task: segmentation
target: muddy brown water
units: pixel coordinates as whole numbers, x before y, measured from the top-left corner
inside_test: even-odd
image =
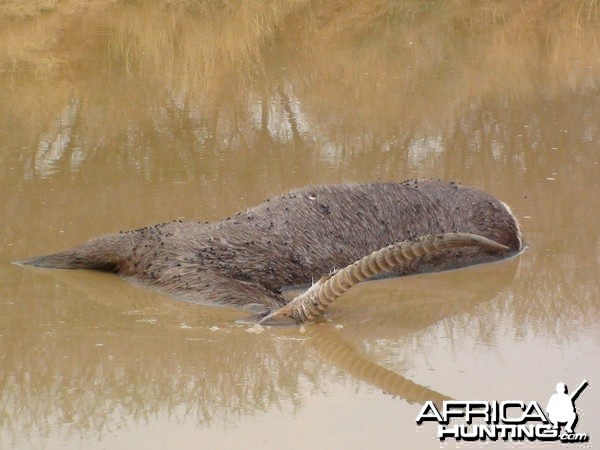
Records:
[[[599,385],[600,257],[600,28],[593,2],[574,2],[570,7],[554,8],[555,2],[507,2],[494,7],[406,2],[394,8],[385,2],[316,3],[307,1],[217,4],[191,8],[185,3],[96,2],[82,8],[75,2],[6,16],[0,25],[0,448],[439,448],[434,426],[417,427],[414,419],[426,399],[536,400],[545,405],[559,380],[574,388],[586,377],[591,384],[577,400],[579,433],[596,431],[600,416]],[[373,282],[357,286],[329,310],[328,324],[253,333],[235,322],[243,312],[187,305],[105,273],[39,270],[9,264],[12,260],[64,249],[98,235],[178,218],[214,221],[281,192],[310,184],[438,176],[488,190],[510,205],[521,222],[529,250],[513,260],[444,273]]]

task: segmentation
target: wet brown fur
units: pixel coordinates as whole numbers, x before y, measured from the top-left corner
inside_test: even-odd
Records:
[[[60,253],[30,259],[22,263],[43,267],[95,269],[116,272],[170,292],[188,301],[237,307],[262,313],[284,305],[286,301],[279,295],[283,287],[310,283],[333,270],[342,268],[368,254],[397,241],[446,232],[461,232],[477,234],[508,246],[510,250],[501,255],[480,249],[451,250],[416,259],[401,274],[450,269],[498,259],[517,253],[522,247],[518,223],[506,205],[485,192],[437,180],[412,180],[401,183],[348,184],[317,186],[294,191],[266,201],[260,205],[219,222],[208,224],[178,221],[96,238],[82,245]]]

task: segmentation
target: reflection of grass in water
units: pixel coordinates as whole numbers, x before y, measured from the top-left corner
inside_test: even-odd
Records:
[[[8,147],[24,146],[21,135],[31,137],[30,147],[36,149],[73,98],[79,99],[72,141],[84,148],[87,159],[77,173],[72,164],[73,148],[66,148],[58,171],[96,178],[95,164],[114,166],[120,175],[142,174],[155,181],[163,176],[163,168],[179,171],[193,179],[217,172],[224,187],[244,176],[271,192],[294,183],[273,171],[257,170],[258,160],[275,161],[283,153],[269,130],[258,126],[247,102],[259,100],[271,108],[284,102],[281,92],[288,93],[289,103],[296,101],[312,126],[303,138],[361,151],[336,154],[333,162],[348,179],[360,172],[399,179],[398,169],[411,164],[410,144],[421,137],[424,144],[439,137],[441,152],[432,151],[423,163],[427,174],[462,178],[481,167],[502,169],[503,178],[518,182],[552,170],[558,160],[567,181],[555,198],[577,198],[592,177],[583,177],[572,155],[584,152],[578,147],[548,159],[543,152],[561,137],[552,131],[546,136],[513,137],[512,130],[541,118],[544,124],[556,119],[542,110],[548,108],[574,122],[567,127],[571,133],[596,140],[597,127],[585,123],[591,109],[578,98],[567,108],[548,103],[519,110],[516,100],[538,90],[551,94],[567,90],[584,92],[593,85],[600,66],[598,2],[505,2],[475,7],[468,2],[402,2],[401,8],[386,2],[327,3],[302,10],[306,3],[227,3],[227,9],[209,1],[200,8],[186,8],[191,2],[179,1],[171,9],[135,3],[115,7],[101,19],[93,14],[67,18],[50,13],[28,22],[14,21],[0,28],[0,60],[4,90],[0,121],[11,120],[31,128],[28,132],[7,134]],[[324,166],[317,151],[286,151],[285,161],[299,169],[298,183],[303,183]],[[205,181],[203,194],[219,203],[234,204],[234,195]],[[105,33],[93,33],[81,40],[81,24],[91,29],[102,26]],[[561,208],[544,222],[560,225],[565,213]],[[577,226],[593,234],[593,221],[582,219]],[[542,205],[531,207],[538,218],[549,214]],[[16,164],[29,170],[25,151]],[[581,236],[575,236],[577,249],[587,248]],[[593,268],[593,255],[579,257]],[[489,151],[492,144],[499,145],[499,157]],[[202,166],[198,165],[198,147],[203,151]],[[378,150],[388,144],[393,151],[385,153]],[[213,98],[211,106],[194,107]],[[26,204],[17,194],[10,201]],[[269,178],[256,183],[256,178],[267,173]],[[572,256],[565,243],[560,252]],[[282,65],[288,69],[285,76],[280,75]],[[1,171],[15,163],[9,159]],[[165,206],[157,195],[157,208]],[[279,79],[284,89],[275,88]]]
[[[0,317],[1,328],[15,331],[5,335],[0,343],[0,416],[1,444],[15,438],[18,447],[27,448],[20,442],[37,436],[48,437],[58,433],[77,438],[90,432],[100,434],[158,417],[178,417],[200,426],[222,423],[247,415],[259,415],[274,408],[295,409],[301,405],[300,391],[304,383],[318,390],[330,377],[331,369],[318,363],[308,348],[300,344],[297,331],[289,331],[277,336],[265,333],[259,336],[245,332],[245,328],[218,321],[222,314],[211,314],[216,323],[202,319],[195,327],[192,308],[164,303],[156,304],[147,291],[114,280],[101,287],[103,274],[61,274],[62,291],[57,309],[49,297],[56,280],[41,276],[22,301],[28,302],[27,312]],[[209,327],[217,323],[221,330],[210,332]],[[51,303],[41,302],[33,299],[44,298]],[[183,320],[192,327],[180,327]]]
[[[427,103],[446,104],[450,112],[467,94],[503,91],[527,92],[544,82],[549,86],[567,81],[574,72],[600,63],[592,49],[598,48],[597,32],[589,36],[591,25],[583,17],[595,18],[596,6],[588,3],[567,7],[558,2],[504,2],[492,8],[484,4],[474,8],[471,2],[448,1],[426,8],[419,2],[402,3],[401,7],[382,1],[339,3],[334,2],[316,6],[299,1],[266,4],[230,3],[227,8],[207,8],[200,12],[191,12],[184,8],[174,8],[167,13],[163,9],[149,6],[131,8],[117,23],[119,39],[115,51],[124,57],[138,76],[164,85],[166,80],[179,94],[209,96],[228,94],[243,99],[254,81],[260,78],[270,63],[264,48],[276,38],[282,38],[281,51],[285,64],[302,73],[310,66],[310,75],[292,81],[317,106],[323,104],[323,100],[344,98],[356,108],[382,111],[419,103],[419,120],[433,113],[436,106],[426,108]],[[376,88],[356,90],[352,87],[360,84]],[[544,74],[539,73],[540,66],[547,68]],[[488,74],[482,84],[481,72]],[[396,95],[385,95],[395,90]]]
[[[397,116],[406,114],[405,129],[444,113],[451,117],[459,105],[475,95],[512,92],[523,94],[539,88],[586,88],[594,84],[593,74],[600,66],[600,47],[596,21],[599,8],[596,1],[565,2],[506,2],[474,6],[469,2],[459,0],[438,2],[433,5],[416,2],[391,3],[384,1],[313,4],[305,0],[266,2],[202,2],[179,1],[125,3],[104,12],[108,36],[101,34],[87,37],[84,42],[107,40],[98,47],[111,49],[104,64],[108,67],[125,67],[128,75],[149,83],[151,92],[161,91],[177,101],[234,99],[241,106],[253,93],[254,99],[273,98],[280,65],[294,69],[285,76],[309,111],[331,103],[346,122],[364,124],[365,115],[378,118],[368,126],[373,132],[390,126]],[[73,55],[68,50],[81,48],[81,25],[74,34],[68,18],[57,14],[46,14],[34,21],[23,23],[8,22],[0,33],[0,64],[13,73],[25,64],[39,72],[61,77],[62,63],[89,56],[90,52]],[[275,62],[269,49],[275,42],[278,50]],[[17,7],[21,2],[5,2],[3,8]],[[244,121],[243,116],[227,122]],[[35,5],[39,2],[27,2],[22,5]]]
[[[284,85],[292,101],[299,101],[318,139],[340,144],[327,125],[342,122],[354,128],[368,128],[375,147],[379,144],[377,137],[396,127],[400,116],[404,132],[427,127],[438,118],[453,122],[459,109],[483,95],[527,95],[540,89],[557,93],[565,88],[582,91],[595,85],[594,75],[600,67],[600,50],[597,23],[580,19],[593,16],[572,8],[556,8],[556,4],[531,2],[528,7],[510,8],[505,5],[495,10],[448,7],[433,10],[414,5],[397,10],[385,3],[370,2],[367,6],[357,3],[337,7],[329,5],[306,9],[302,3],[269,8],[239,6],[231,10],[189,13],[184,9],[175,9],[167,14],[162,9],[132,6],[115,24],[116,39],[110,40],[114,58],[124,62],[130,73],[162,91],[168,85],[168,96],[188,102],[216,100],[222,136],[253,129],[248,104],[281,102],[275,83]],[[267,48],[277,42],[275,54]],[[281,75],[280,65],[289,70]],[[327,114],[333,108],[337,114]],[[251,142],[248,135],[242,139]]]
[[[117,55],[123,57],[130,70],[142,77],[162,83],[166,81],[178,95],[196,92],[204,96],[208,93],[218,93],[228,90],[228,83],[235,87],[234,94],[241,94],[252,80],[261,77],[264,70],[262,53],[264,46],[283,25],[287,16],[296,12],[306,1],[280,1],[259,4],[252,2],[231,3],[227,8],[204,8],[201,12],[184,8],[174,8],[167,11],[150,3],[144,3],[141,8],[137,5],[124,9],[115,24],[118,38],[114,50]]]
[[[401,10],[387,2],[313,4],[308,12],[297,15],[304,3],[227,3],[228,8],[179,9],[197,2],[170,1],[172,10],[134,4],[118,6],[103,18],[106,34],[92,34],[81,40],[81,23],[99,26],[93,12],[81,19],[46,13],[32,21],[3,23],[0,27],[0,60],[3,91],[0,120],[28,124],[34,131],[6,135],[9,147],[37,147],[36,136],[43,136],[74,98],[80,99],[75,135],[87,137],[82,146],[93,157],[94,147],[105,150],[107,141],[124,141],[112,157],[98,155],[99,166],[109,161],[118,173],[132,177],[135,164],[143,161],[146,176],[160,179],[162,166],[172,168],[177,158],[194,172],[196,139],[167,152],[158,146],[167,129],[179,136],[194,136],[214,127],[223,136],[231,136],[237,127],[249,136],[257,133],[244,103],[249,94],[272,101],[279,98],[273,84],[281,64],[288,68],[285,78],[325,138],[347,144],[354,137],[379,135],[384,142],[398,129],[410,134],[411,128],[443,130],[442,123],[465,134],[463,150],[442,163],[449,177],[467,173],[463,167],[495,167],[505,176],[513,172],[516,179],[539,176],[559,162],[562,177],[551,193],[545,184],[529,195],[541,201],[520,208],[557,231],[542,236],[527,256],[527,286],[518,286],[517,302],[498,302],[497,319],[508,316],[523,330],[551,330],[559,340],[569,336],[574,319],[592,322],[599,317],[593,277],[576,268],[585,267],[592,273],[598,266],[593,247],[597,226],[588,204],[580,201],[567,205],[576,220],[565,221],[567,201],[588,195],[591,171],[584,177],[574,155],[588,155],[577,148],[546,159],[543,151],[560,138],[558,132],[541,137],[549,140],[536,148],[534,135],[512,143],[505,127],[512,121],[511,129],[540,117],[545,124],[554,119],[537,108],[526,107],[519,116],[514,99],[539,89],[549,93],[570,89],[581,92],[591,86],[599,67],[598,1],[560,2],[498,2],[476,6],[462,0],[433,3],[401,2]],[[215,415],[209,406],[231,398],[238,414],[257,410],[251,387],[262,394],[261,409],[275,403],[282,386],[263,383],[278,377],[251,370],[257,364],[253,344],[241,345],[238,339],[223,337],[208,355],[189,342],[173,357],[172,348],[182,345],[182,335],[172,332],[162,340],[139,334],[157,342],[139,346],[124,333],[106,339],[105,353],[93,352],[96,336],[84,335],[76,342],[64,338],[9,342],[1,367],[29,390],[25,402],[14,389],[14,378],[0,378],[4,419],[29,420],[32,410],[40,412],[38,427],[50,426],[57,408],[66,418],[82,412],[101,422],[105,411],[121,405],[133,416],[161,411],[167,405],[189,402],[201,422]],[[318,381],[324,373],[298,343],[282,345],[266,340],[263,368],[278,368],[290,398],[294,398],[298,373]],[[243,144],[232,144],[222,152],[224,145],[202,143],[204,168],[220,175],[224,187],[248,164]],[[585,122],[591,108],[577,101],[563,108],[550,103],[552,111],[575,122],[565,126],[571,133],[597,141],[597,129]],[[373,161],[390,165],[384,176],[397,176],[403,152],[383,155],[373,152],[363,160],[340,155],[341,165],[364,161],[367,174],[375,173]],[[0,15],[12,7],[29,16],[56,4],[55,12],[73,13],[78,2],[2,2]],[[215,98],[214,115],[196,120],[173,99],[194,104],[200,98]],[[493,142],[503,145],[501,157],[487,165],[482,152],[468,146],[473,136],[481,136],[484,150]],[[309,173],[321,165],[297,151],[284,155]],[[453,331],[470,325],[484,334],[487,322],[468,324],[469,314],[446,321]],[[494,97],[488,105],[485,99],[471,112],[454,117],[460,104],[488,96]],[[89,163],[80,172],[95,182],[106,173]],[[97,384],[105,403],[76,395]],[[204,182],[202,195],[232,206],[233,199],[210,194],[210,182]],[[97,205],[115,202],[110,193],[90,191]],[[162,112],[142,110],[140,98],[151,96]],[[7,212],[30,206],[26,193],[8,199],[20,204]],[[563,258],[543,261],[546,243]],[[56,373],[55,379],[28,379],[28,373]],[[133,196],[129,212],[140,212],[144,205]],[[440,131],[446,141],[461,143],[461,137]],[[268,155],[275,146],[269,144],[251,157]],[[89,48],[96,63],[89,68],[84,66]],[[567,239],[562,235],[576,223],[578,232]],[[49,359],[48,355],[75,355],[71,360]],[[569,294],[556,292],[556,286],[575,288]],[[170,200],[157,195],[156,210]],[[498,100],[511,93],[504,112]],[[535,326],[536,321],[555,325],[553,329]],[[62,211],[71,209],[68,193]],[[112,371],[104,372],[110,354]],[[268,188],[283,184],[266,180]],[[62,169],[71,175],[68,159]],[[28,154],[23,150],[16,168]],[[25,134],[32,142],[18,142]],[[266,47],[276,47],[275,58]],[[46,223],[39,233],[50,233]],[[100,65],[110,73],[94,70]],[[548,207],[547,198],[558,199]],[[108,82],[107,93],[99,89]],[[355,307],[363,314],[365,305]],[[99,319],[90,314],[89,323]]]
[[[264,110],[282,101],[276,84],[285,85],[291,101],[300,101],[315,139],[337,143],[338,137],[327,128],[341,121],[351,128],[368,129],[374,146],[383,145],[390,130],[403,129],[391,145],[406,146],[403,137],[418,128],[443,128],[435,120],[452,123],[459,108],[483,95],[524,95],[541,88],[557,92],[566,88],[582,90],[594,85],[594,75],[600,68],[600,39],[597,26],[598,5],[590,0],[565,5],[561,2],[505,2],[474,7],[467,1],[445,1],[431,5],[420,2],[358,2],[312,5],[306,1],[291,2],[224,2],[204,2],[178,1],[158,3],[138,2],[123,4],[105,11],[102,16],[90,13],[77,18],[52,13],[31,21],[12,21],[0,28],[0,66],[5,69],[2,77],[12,83],[32,70],[42,76],[35,80],[47,103],[37,112],[39,92],[15,89],[8,92],[5,103],[13,116],[42,115],[29,122],[42,125],[55,119],[73,95],[82,96],[80,85],[106,83],[105,72],[90,68],[105,67],[118,79],[133,82],[134,86],[121,86],[124,91],[92,101],[109,102],[114,123],[148,120],[133,110],[139,101],[119,102],[121,96],[143,95],[182,107],[192,104],[214,102],[213,111],[203,111],[203,117],[212,116],[216,134],[250,147],[257,130],[249,107],[260,105],[264,119],[272,112]],[[82,36],[81,29],[91,30],[102,26],[103,32]],[[82,104],[82,119],[89,115]],[[280,76],[282,65],[289,70]]]
[[[583,21],[577,8],[563,6],[562,2],[497,2],[492,10],[487,3],[466,7],[466,2],[439,2],[437,9],[415,9],[409,13],[388,8],[369,21],[370,26],[356,29],[338,25],[343,19],[338,17],[331,26],[324,25],[311,37],[302,39],[295,66],[311,66],[315,78],[326,82],[296,83],[296,91],[309,107],[318,107],[322,104],[338,104],[344,122],[363,125],[366,117],[376,117],[378,121],[368,122],[368,128],[374,133],[393,127],[393,121],[402,116],[404,128],[408,130],[431,122],[431,118],[445,117],[452,120],[459,108],[483,95],[527,95],[540,89],[557,92],[566,88],[581,90],[594,86],[593,74],[600,69],[600,48],[597,21]],[[362,45],[356,45],[355,37],[360,37]],[[362,85],[370,89],[353,89]],[[596,15],[582,14],[592,19]]]

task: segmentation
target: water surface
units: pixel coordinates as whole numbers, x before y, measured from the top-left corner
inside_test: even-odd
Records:
[[[85,7],[72,0],[41,10],[1,8],[0,41],[0,351],[0,448],[283,448],[438,448],[434,428],[414,425],[422,402],[429,399],[537,400],[545,405],[559,380],[574,388],[585,377],[591,384],[576,402],[581,414],[577,431],[592,432],[600,419],[598,398],[600,335],[600,235],[598,231],[600,175],[600,25],[592,2],[519,2],[487,3],[476,7],[464,2],[352,2],[342,5],[297,0],[293,2],[204,3],[180,2],[94,2]],[[330,309],[327,325],[252,333],[234,322],[243,312],[187,305],[105,273],[37,270],[13,265],[9,261],[63,249],[102,234],[180,218],[213,221],[253,205],[270,196],[310,184],[350,181],[396,181],[419,177],[438,177],[485,189],[509,204],[520,220],[529,250],[513,260],[445,273],[373,282],[356,287]]]

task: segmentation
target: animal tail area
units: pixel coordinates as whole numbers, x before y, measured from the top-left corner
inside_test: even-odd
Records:
[[[76,247],[57,253],[35,257],[20,261],[16,261],[16,264],[29,265],[37,267],[65,269],[85,269],[105,271],[119,272],[123,266],[127,259],[131,257],[131,252],[134,246],[134,236],[124,233],[108,235],[96,238]]]

